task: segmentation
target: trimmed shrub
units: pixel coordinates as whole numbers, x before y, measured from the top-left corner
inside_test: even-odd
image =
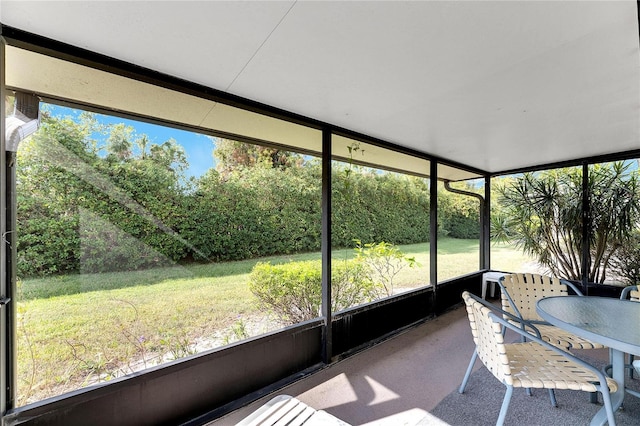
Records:
[[[352,246],[354,240],[367,241],[391,241],[395,244],[409,244],[429,241],[430,226],[429,190],[425,180],[413,177],[389,173],[380,174],[358,170],[354,173],[345,173],[351,169],[343,169],[335,165],[332,178],[332,244],[335,248]]]
[[[262,308],[272,311],[283,324],[294,324],[320,316],[321,304],[322,270],[320,261],[305,261],[274,265],[267,263],[259,263],[254,266],[250,276],[249,288],[257,297]],[[332,311],[336,312],[353,306],[375,300],[377,292],[376,286],[371,280],[363,263],[353,260],[349,261],[332,261]]]

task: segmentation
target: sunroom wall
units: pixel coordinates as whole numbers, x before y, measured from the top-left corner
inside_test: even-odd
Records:
[[[38,95],[42,100],[180,128],[197,131],[220,137],[233,137],[266,146],[292,148],[303,154],[324,155],[324,161],[345,159],[339,155],[322,152],[322,134],[328,130],[319,130],[318,122],[309,121],[310,126],[305,126],[298,117],[290,121],[275,117],[281,113],[260,114],[252,103],[249,110],[192,94],[173,90],[74,63],[8,45],[8,53],[3,61],[7,77],[2,92],[8,94],[17,90]],[[350,352],[445,309],[456,298],[453,294],[436,307],[433,288],[423,288],[348,311],[337,313],[331,321],[335,343],[329,357],[317,322],[302,324],[249,341],[246,348],[259,348],[283,342],[274,359],[260,361],[255,365],[273,371],[257,380],[251,375],[234,379],[241,385],[236,393],[229,390],[227,375],[214,374],[203,389],[189,385],[193,389],[182,397],[193,399],[170,416],[172,420],[185,419],[213,408],[231,404],[243,395],[316,366],[320,361],[331,362]],[[156,394],[164,382],[185,374],[189,383],[197,379],[213,360],[220,367],[220,359],[239,352],[233,348],[210,351],[153,368],[139,377],[124,377],[110,382],[15,409],[15,402],[10,399],[4,402],[10,412],[6,419],[9,424],[29,418],[46,418],[50,410],[67,409],[71,406],[86,407],[77,412],[70,411],[67,421],[75,415],[86,416],[94,403],[104,404],[103,398],[109,398],[114,403],[122,398],[129,400],[132,393],[148,387]],[[382,147],[380,142],[357,135],[356,140],[367,146],[369,154],[379,150],[382,154],[372,163],[367,162],[365,167],[378,166],[382,170],[397,173],[401,171],[412,177],[428,179],[430,159],[426,156],[417,157],[405,151]],[[157,410],[162,404],[155,402],[155,413],[151,415],[148,408],[134,407],[141,417],[131,416],[135,423],[145,417],[168,420],[167,410]],[[455,179],[482,176],[478,172],[443,164],[444,173]],[[214,384],[217,388],[226,390],[203,400],[195,396]],[[56,78],[48,82],[32,71],[39,66],[49,70]],[[470,275],[461,281],[472,288],[477,285],[477,275]],[[342,129],[336,135],[336,147],[345,140],[345,133]],[[242,356],[223,369],[228,372],[231,364],[248,361]],[[442,295],[452,290],[451,286],[443,285]],[[10,350],[2,352],[10,357],[16,356]],[[64,82],[62,86],[54,87],[54,82]],[[427,272],[424,284],[429,287],[428,276]],[[291,338],[298,342],[291,347]],[[395,317],[394,321],[388,321],[389,315]],[[169,403],[164,408],[176,408]],[[418,163],[418,169],[409,164]]]

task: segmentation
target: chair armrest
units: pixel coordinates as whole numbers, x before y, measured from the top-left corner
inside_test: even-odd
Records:
[[[543,340],[538,336],[533,336],[491,312],[488,315],[496,322],[507,328],[508,328],[525,337],[531,342],[535,342],[567,358],[585,368],[593,372],[598,378],[601,385],[606,386],[607,382],[605,375],[598,369],[592,365],[578,358],[572,354],[566,351]]]
[[[639,286],[633,285],[629,286],[628,286],[623,289],[620,298],[622,300],[627,300],[631,291],[635,291],[639,289]]]
[[[531,330],[535,335],[536,337],[541,338],[541,334],[532,321],[525,320],[522,318],[505,311],[489,302],[481,298],[473,297],[474,300],[486,307],[492,311],[498,313],[504,317],[507,317],[511,320],[520,324],[521,325],[519,329],[528,336],[532,334],[526,331],[527,328]],[[546,324],[548,323],[542,322],[537,322],[542,324]]]
[[[584,296],[584,294],[571,282],[565,279],[560,279],[560,282],[568,287],[569,287],[579,296]]]

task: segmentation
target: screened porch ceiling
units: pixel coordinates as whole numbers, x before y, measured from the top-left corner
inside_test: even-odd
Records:
[[[11,46],[6,48],[6,85],[11,88],[35,92],[45,99],[64,100],[143,118],[153,118],[189,128],[295,148],[308,153],[321,152],[321,124],[335,125],[341,135],[334,138],[333,156],[348,158],[347,147],[362,134],[407,149],[407,153],[393,153],[374,144],[362,145],[366,153],[357,161],[420,175],[429,174],[429,159],[416,157],[415,152],[467,166],[465,170],[443,165],[437,171],[441,179],[458,180],[479,177],[482,171],[494,173],[640,149],[640,62],[638,8],[636,1],[554,1],[546,2],[498,1],[332,2],[286,1],[278,2],[170,1],[0,1],[1,24],[75,46],[189,82],[255,101],[308,119],[312,126],[239,108],[204,97],[154,85],[122,75]]]

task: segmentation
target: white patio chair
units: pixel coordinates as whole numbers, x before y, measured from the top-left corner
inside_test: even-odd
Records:
[[[518,273],[505,275],[500,281],[502,309],[534,325],[539,330],[542,339],[554,345],[568,350],[573,349],[592,349],[605,348],[600,344],[587,340],[547,323],[536,312],[536,302],[545,297],[570,295],[568,289],[571,288],[577,295],[582,296],[582,294],[573,284],[568,281],[553,277],[536,274],[526,274]]]
[[[507,387],[496,425],[503,425],[514,388],[537,388],[578,390],[588,392],[601,392],[610,426],[616,426],[609,393],[617,390],[617,382],[608,378],[599,370],[558,347],[547,342],[532,334],[534,330],[522,331],[530,326],[524,322],[517,325],[503,319],[503,311],[465,291],[462,296],[466,306],[477,355],[492,374]],[[503,327],[509,328],[527,338],[526,342],[504,344]]]
[[[515,325],[522,326],[523,322],[533,325],[538,330],[540,338],[565,350],[576,349],[591,349],[604,348],[603,345],[587,340],[547,323],[536,313],[536,304],[538,300],[545,297],[570,295],[568,289],[571,288],[577,295],[582,296],[581,292],[570,282],[553,277],[536,274],[515,273],[504,275],[498,282],[501,289],[501,296],[502,310],[515,318],[511,318],[503,313],[503,318]],[[464,390],[469,376],[467,374],[460,387],[461,394]],[[472,368],[476,360],[475,353],[469,363],[468,372]],[[592,394],[590,398],[593,403],[597,403],[597,394]],[[552,404],[556,405],[552,390],[550,396]],[[522,341],[526,341],[526,336],[522,335]]]

